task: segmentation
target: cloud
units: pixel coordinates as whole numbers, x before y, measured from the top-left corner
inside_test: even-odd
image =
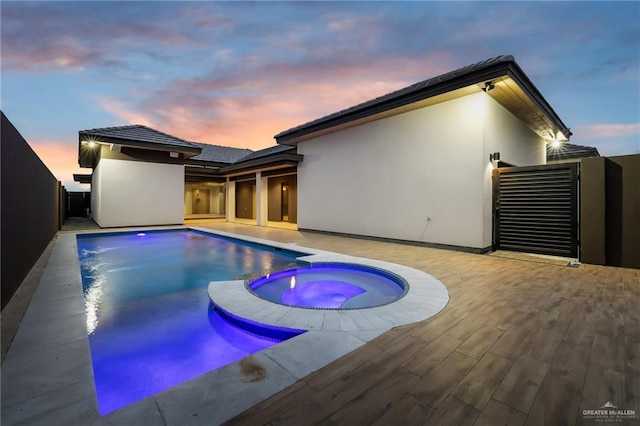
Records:
[[[615,123],[606,123],[602,124],[591,124],[578,127],[574,132],[574,134],[582,139],[609,139],[636,136],[640,142],[640,123],[621,124]]]
[[[170,55],[162,54],[166,49],[197,45],[188,26],[165,25],[166,19],[154,20],[153,15],[164,14],[171,15],[176,6],[168,3],[161,9],[149,2],[143,10],[137,3],[115,2],[60,2],[38,3],[38,7],[28,2],[8,2],[2,9],[2,51],[3,67],[22,71],[46,73],[56,70],[83,70],[89,67],[123,68],[132,66],[138,52],[157,60],[172,60]]]
[[[103,108],[126,123],[143,124],[189,140],[256,149],[275,144],[272,136],[286,129],[388,93],[416,82],[449,70],[447,55],[433,55],[418,59],[396,56],[379,57],[366,63],[355,60],[333,63],[263,63],[228,76],[209,76],[175,81],[135,102],[127,102],[122,98],[103,97],[99,99]]]

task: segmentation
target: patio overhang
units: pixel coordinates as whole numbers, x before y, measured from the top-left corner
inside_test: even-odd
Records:
[[[83,184],[91,184],[92,182],[92,174],[73,174],[73,178],[75,182]]]
[[[227,176],[233,176],[258,171],[268,171],[282,169],[289,169],[292,167],[296,167],[302,160],[304,156],[291,153],[278,154],[278,155],[259,158],[238,163],[221,169],[221,173]]]

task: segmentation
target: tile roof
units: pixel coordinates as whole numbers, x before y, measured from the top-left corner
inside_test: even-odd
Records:
[[[238,148],[187,141],[142,125],[126,125],[128,126],[111,127],[83,130],[79,131],[80,140],[90,137],[100,141],[116,143],[116,141],[129,142],[133,145],[143,146],[158,145],[168,148],[179,148],[198,154],[186,159],[186,164],[213,163],[225,163],[230,165],[245,161],[253,160],[289,151],[296,151],[295,147],[284,145],[278,145],[263,149],[255,152],[249,149]]]
[[[126,141],[147,143],[184,148],[195,150],[197,146],[187,141],[142,125],[129,125],[125,126],[98,128],[78,131],[81,136],[89,136],[96,137],[99,141],[99,138],[105,138],[116,139]]]
[[[440,95],[475,86],[477,90],[484,89],[482,85],[497,80],[513,82],[531,102],[526,103],[518,98],[514,101],[505,90],[486,92],[524,122],[543,138],[548,132],[547,126],[551,129],[554,137],[559,131],[568,138],[571,134],[570,130],[564,123],[517,63],[512,55],[502,55],[451,71],[368,101],[286,130],[274,136],[278,144],[294,144],[311,137],[315,134],[321,134],[344,126],[381,115],[394,110]]]
[[[504,55],[493,58],[460,68],[420,82],[365,102],[311,121],[284,131],[274,137],[278,139],[299,131],[315,127],[320,124],[328,122],[360,112],[396,100],[401,99],[407,96],[424,90],[431,87],[454,79],[458,79],[465,76],[482,70],[494,65],[507,62],[515,62],[513,56],[509,55]]]
[[[547,161],[554,161],[574,159],[593,157],[601,157],[597,149],[597,148],[567,143],[562,143],[559,147],[555,148],[550,144],[547,144],[546,149],[546,155]]]
[[[276,146],[269,147],[252,153],[248,155],[237,161],[238,163],[264,157],[271,155],[288,151],[293,151],[293,153],[297,153],[297,148],[292,146],[284,145],[274,145]]]
[[[190,160],[194,160],[208,162],[234,163],[241,160],[254,153],[253,150],[230,147],[193,142],[190,143],[202,149],[201,153],[189,159]]]

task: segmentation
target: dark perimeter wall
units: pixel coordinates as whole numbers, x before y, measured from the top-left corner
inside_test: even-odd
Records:
[[[0,111],[1,117],[0,140],[1,198],[1,232],[0,236],[1,244],[0,250],[1,264],[1,304],[3,309],[37,260],[59,229],[62,218],[60,212],[64,210],[59,201],[64,192],[60,184],[4,114]]]
[[[640,269],[640,155],[626,155],[628,156],[587,158],[581,160],[581,261],[586,263],[633,268]]]

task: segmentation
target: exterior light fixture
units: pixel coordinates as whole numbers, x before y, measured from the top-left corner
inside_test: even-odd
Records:
[[[551,142],[551,146],[553,149],[557,149],[560,148],[561,144],[561,141],[559,140],[554,140]]]
[[[490,161],[499,161],[500,159],[500,154],[499,152],[495,152],[489,155]]]
[[[96,142],[92,141],[88,141],[87,144],[88,148],[92,149],[96,147]]]
[[[485,92],[489,92],[489,91],[494,89],[495,87],[494,83],[490,81],[488,83],[487,81],[482,89]]]

